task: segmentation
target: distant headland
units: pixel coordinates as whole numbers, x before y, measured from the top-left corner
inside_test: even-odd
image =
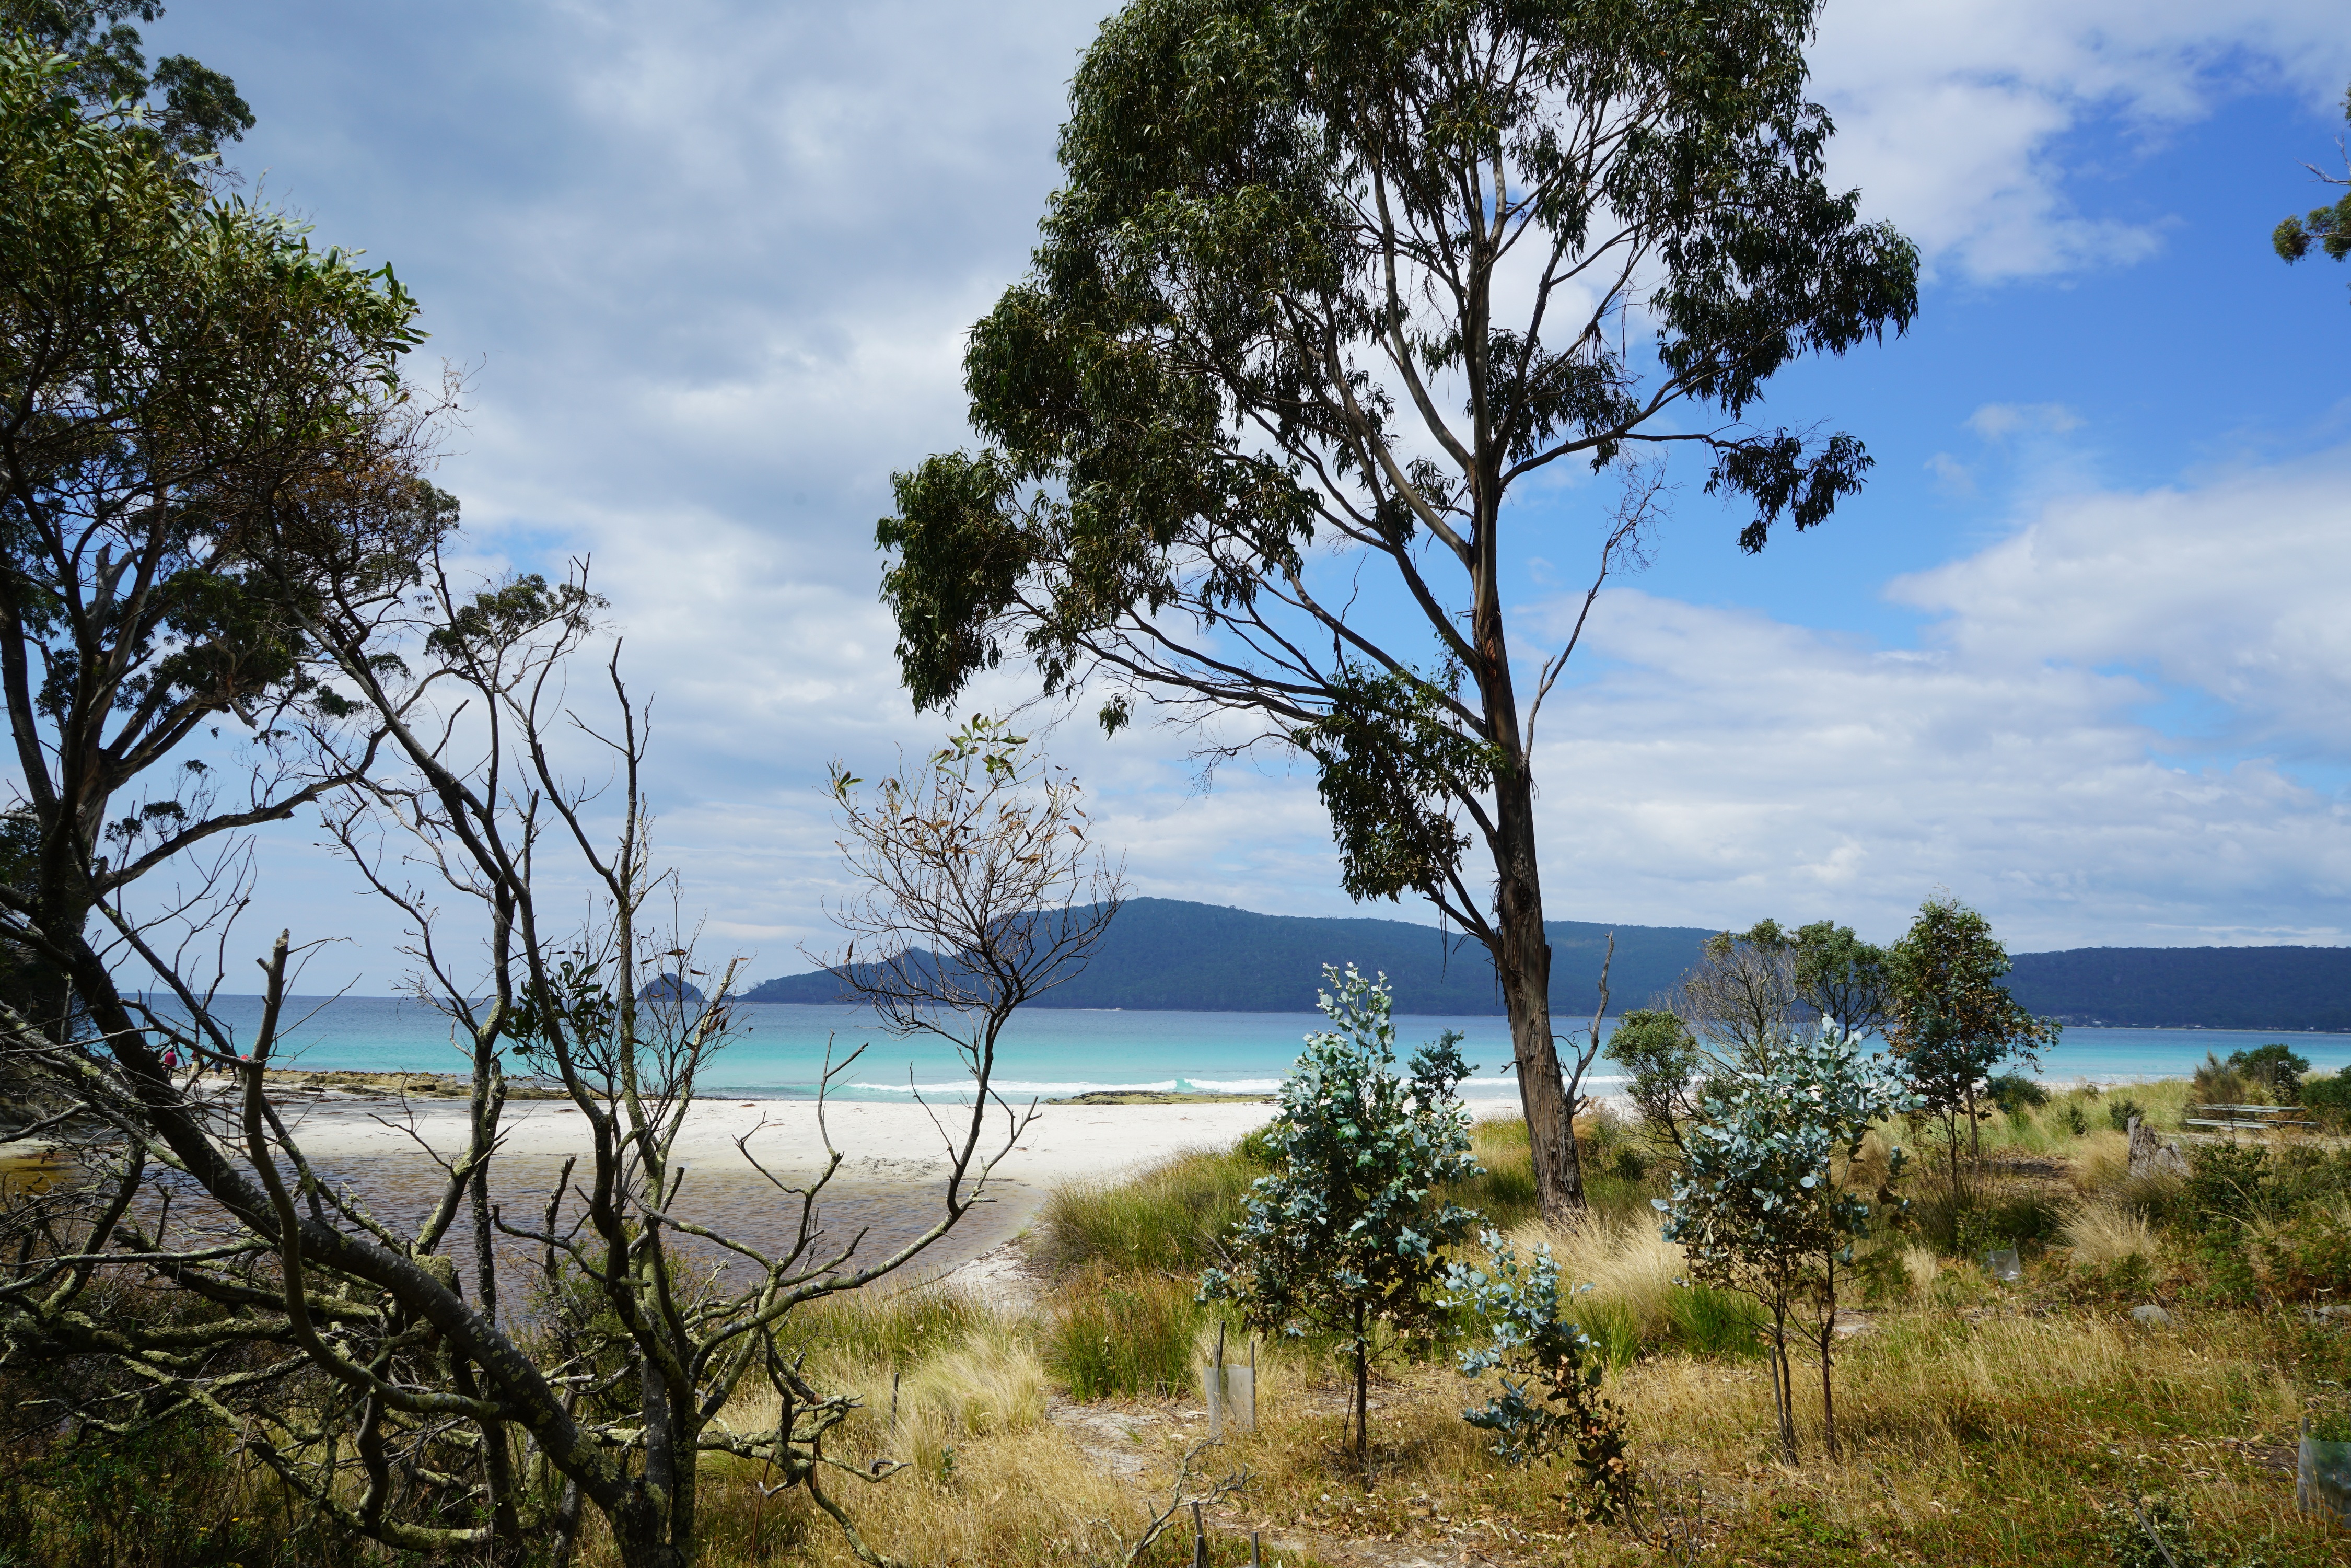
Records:
[[[1414,1014],[1497,1015],[1504,1011],[1484,949],[1458,933],[1398,920],[1268,915],[1228,906],[1139,897],[1123,906],[1086,970],[1032,1004],[1052,1008],[1295,1012],[1313,1009],[1321,965],[1338,961],[1388,974],[1402,1010]],[[2092,948],[2015,955],[2010,988],[2032,1011],[2069,1023],[2091,1026],[2351,1031],[2351,947]],[[1646,1005],[1671,988],[1697,960],[1709,929],[1552,922],[1553,1008],[1563,1017],[1590,1012],[1607,937],[1616,939],[1610,979],[1612,1012]],[[745,993],[745,1000],[824,1004],[842,1000],[843,984],[836,971],[823,969],[767,980]]]

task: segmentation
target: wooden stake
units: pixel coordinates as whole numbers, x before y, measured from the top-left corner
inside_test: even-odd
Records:
[[[1208,1551],[1202,1521],[1202,1503],[1196,1500],[1191,1504],[1195,1528],[1194,1568],[1208,1568]]]

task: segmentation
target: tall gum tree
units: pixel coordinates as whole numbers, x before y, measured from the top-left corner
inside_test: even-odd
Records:
[[[1519,667],[1506,635],[1504,505],[1513,485],[1568,459],[1622,482],[1582,609],[1635,550],[1674,448],[1708,458],[1707,489],[1752,505],[1739,542],[1756,551],[1782,518],[1809,528],[1858,487],[1870,460],[1854,437],[1761,426],[1746,417],[1781,366],[1905,329],[1916,308],[1916,250],[1823,182],[1829,117],[1803,96],[1812,0],[1265,5],[1226,0],[1143,0],[1113,17],[1081,61],[1059,152],[1067,182],[1050,201],[1031,269],[972,330],[965,367],[979,451],[935,455],[894,479],[896,513],[879,526],[904,678],[918,706],[941,706],[1010,651],[1033,662],[1049,693],[1097,692],[1113,732],[1145,698],[1174,718],[1223,717],[1209,754],[1271,741],[1313,758],[1354,898],[1419,893],[1490,951],[1507,1010],[1544,1213],[1571,1223],[1583,1204],[1552,1009],[1531,758],[1536,712],[1575,642]],[[1463,859],[1479,843],[1491,864],[1490,890]]]

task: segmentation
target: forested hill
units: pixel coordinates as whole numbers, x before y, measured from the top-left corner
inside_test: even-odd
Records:
[[[1215,1011],[1302,1011],[1312,1009],[1322,964],[1349,963],[1390,976],[1399,1010],[1417,1014],[1498,1014],[1503,1010],[1482,947],[1431,927],[1396,920],[1276,916],[1196,903],[1139,897],[1124,905],[1087,970],[1035,1004],[1048,1007]],[[2123,1026],[2351,1030],[2351,947],[2233,947],[2230,948],[2095,948],[2015,955],[2011,988],[2032,1011],[2072,1023]],[[1548,927],[1553,948],[1553,1002],[1562,1018],[1589,1013],[1606,937],[1614,931],[1617,949],[1611,975],[1612,1011],[1644,1006],[1672,987],[1698,957],[1705,929],[1552,922]],[[841,984],[831,972],[820,971],[767,981],[747,994],[751,1000],[823,1003],[841,999]]]
[[[2351,1030],[2351,947],[2262,946],[2213,948],[2095,948],[2016,955],[2009,988],[2030,1010],[2070,1023],[2133,1027],[2199,1027],[2219,1029]]]
[[[1498,1014],[1503,1011],[1486,953],[1476,942],[1425,925],[1395,920],[1278,916],[1190,902],[1139,897],[1123,905],[1085,971],[1033,1004],[1050,1007],[1219,1011],[1307,1011],[1314,1007],[1322,965],[1353,963],[1365,972],[1384,971],[1391,980],[1398,1011],[1418,1014]],[[1707,930],[1554,922],[1546,926],[1553,947],[1553,1004],[1562,1017],[1587,1014],[1593,1007],[1603,952],[1612,929],[1617,942],[1611,974],[1612,1011],[1646,1005],[1697,961]],[[747,994],[750,1001],[824,1002],[841,998],[841,982],[828,970],[769,980]]]

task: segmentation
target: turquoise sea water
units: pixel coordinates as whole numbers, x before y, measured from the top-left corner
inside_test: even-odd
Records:
[[[1039,1009],[1016,1017],[999,1051],[997,1087],[1015,1098],[1124,1089],[1269,1092],[1279,1084],[1305,1035],[1323,1023],[1319,1014]],[[865,1052],[835,1085],[837,1095],[877,1100],[955,1092],[963,1081],[951,1052],[935,1043],[894,1040],[860,1009],[748,1003],[737,1009],[741,1030],[705,1072],[705,1090],[715,1096],[799,1098],[813,1096],[830,1049],[837,1061],[862,1043]],[[465,1068],[444,1019],[420,1004],[392,998],[349,998],[303,999],[289,1006],[277,1056],[285,1064],[323,1070],[453,1072]],[[2282,1039],[2326,1073],[2351,1063],[2351,1035],[2341,1034],[2071,1028],[2042,1063],[2045,1082],[2115,1082],[2187,1075],[2202,1058]],[[1510,1059],[1506,1021],[1499,1017],[1399,1017],[1398,1040],[1407,1048],[1450,1028],[1465,1035],[1464,1055],[1477,1069],[1465,1098],[1515,1098],[1515,1086],[1499,1070]],[[243,1042],[259,1022],[259,998],[223,998],[217,1013]],[[1618,1082],[1604,1059],[1584,1086],[1606,1094]]]

